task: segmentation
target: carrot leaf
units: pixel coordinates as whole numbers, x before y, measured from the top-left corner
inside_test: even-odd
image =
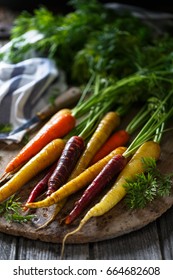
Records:
[[[134,179],[127,179],[125,184],[124,186],[127,192],[125,199],[125,202],[128,207],[128,208],[132,209],[143,208],[150,202],[152,202],[155,198],[167,196],[170,194],[172,181],[171,180],[173,174],[162,174],[156,165],[156,161],[154,159],[150,158],[142,158],[142,162],[145,166],[146,170],[144,173],[138,174],[136,175]]]
[[[10,124],[1,124],[0,122],[0,132],[5,133],[6,132],[10,132],[12,128],[12,125]]]
[[[15,198],[15,197],[13,194],[9,199],[4,202],[0,204],[0,216],[4,216],[4,217],[7,221],[11,221],[20,223],[25,222],[32,220],[35,216],[36,215],[22,215],[22,204],[23,203],[19,202],[19,198]]]

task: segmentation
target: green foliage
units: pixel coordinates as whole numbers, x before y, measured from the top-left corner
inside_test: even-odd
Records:
[[[138,58],[136,54],[138,49],[139,54],[145,43],[149,43],[151,36],[151,31],[137,19],[129,15],[121,15],[121,17],[115,16],[111,23],[105,23],[102,28],[94,30],[91,34],[86,43],[84,47],[78,52],[74,58],[74,62],[72,70],[73,76],[76,80],[77,78],[80,82],[83,79],[89,78],[92,72],[98,73],[103,77],[111,77],[115,80],[131,74],[138,70]]]
[[[10,132],[12,128],[11,124],[0,124],[0,131],[1,133]]]
[[[128,207],[132,209],[140,208],[144,208],[148,203],[153,201],[155,198],[160,197],[167,196],[170,194],[171,188],[171,182],[172,184],[171,178],[173,174],[162,174],[157,167],[156,162],[154,159],[150,158],[143,158],[142,161],[144,165],[145,173],[137,174],[134,179],[130,180],[128,179],[125,185],[124,186],[127,192],[125,199],[125,201]]]
[[[70,4],[74,7],[74,11],[65,15],[58,15],[51,12],[43,7],[36,9],[32,15],[25,11],[20,14],[16,20],[12,29],[12,47],[8,54],[6,53],[4,57],[13,62],[17,62],[27,57],[29,53],[37,55],[46,56],[52,58],[57,62],[59,67],[63,68],[69,76],[79,82],[86,82],[88,75],[91,71],[103,72],[104,76],[110,74],[115,77],[119,73],[118,77],[134,72],[137,69],[135,63],[135,55],[134,51],[136,47],[140,49],[144,42],[149,42],[151,37],[151,31],[138,19],[126,14],[118,16],[115,11],[106,8],[96,0],[90,1],[70,1]],[[22,35],[31,30],[35,30],[44,36],[33,43],[26,41]]]
[[[11,49],[2,55],[2,59],[6,59],[12,62],[17,62],[32,56],[40,56],[52,58],[57,63],[58,67],[64,70],[67,77],[67,83],[79,85],[82,87],[90,81],[91,77],[100,78],[99,95],[93,95],[84,102],[78,104],[73,112],[76,117],[81,117],[96,109],[98,111],[92,114],[101,117],[98,113],[99,109],[102,114],[109,110],[117,110],[120,114],[124,114],[135,102],[144,102],[151,96],[159,96],[162,100],[172,87],[173,80],[172,73],[173,57],[172,53],[173,41],[172,36],[167,34],[160,36],[153,36],[153,30],[145,24],[142,20],[127,13],[123,13],[119,14],[114,10],[107,8],[96,0],[86,1],[73,0],[69,2],[73,9],[71,12],[65,15],[54,14],[43,7],[36,10],[31,14],[24,12],[16,19],[12,32],[12,44]],[[23,35],[28,31],[36,29],[37,33],[41,35],[34,43],[26,40]],[[88,91],[89,94],[95,91],[95,81],[94,79]]]
[[[13,62],[18,62],[30,56],[43,56],[51,58],[55,60],[58,66],[66,72],[69,83],[72,81],[81,84],[86,83],[89,79],[93,72],[100,75],[105,79],[112,79],[116,81],[139,70],[142,74],[147,71],[168,70],[172,69],[172,60],[171,56],[173,44],[172,37],[167,34],[160,36],[153,36],[153,30],[149,27],[141,20],[127,13],[127,12],[119,14],[114,10],[107,8],[97,0],[85,1],[81,1],[73,0],[68,2],[73,8],[71,12],[65,15],[55,14],[43,6],[31,13],[24,11],[18,16],[14,24],[11,37],[12,41],[11,49],[0,57]],[[27,41],[23,38],[23,34],[31,30],[35,30],[43,36],[34,42]],[[154,82],[154,78],[150,83]]]
[[[0,215],[6,217],[4,218],[8,221],[16,222],[20,223],[29,221],[35,217],[34,215],[22,215],[22,206],[21,202],[17,201],[20,199],[15,199],[14,195],[9,198],[9,199],[4,202],[0,204]]]

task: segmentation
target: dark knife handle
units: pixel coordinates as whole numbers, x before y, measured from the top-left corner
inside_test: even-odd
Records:
[[[66,91],[58,96],[55,100],[53,105],[51,105],[51,104],[42,109],[41,111],[37,113],[37,116],[42,120],[43,120],[51,116],[57,112],[59,110],[65,108],[70,108],[76,104],[80,98],[81,96],[81,92],[79,88],[75,87],[71,87]]]

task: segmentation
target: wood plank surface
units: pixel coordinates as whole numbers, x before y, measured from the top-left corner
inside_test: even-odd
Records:
[[[154,222],[140,230],[135,231],[129,234],[105,241],[83,244],[67,244],[65,248],[64,259],[67,260],[137,260],[151,260],[172,259],[173,251],[173,246],[166,246],[164,236],[157,226],[156,222]],[[47,243],[39,241],[34,241],[19,237],[14,237],[4,234],[0,234],[1,242],[0,240],[1,251],[0,260],[36,260],[58,260],[60,257],[61,245],[59,244]],[[167,229],[167,235],[169,240],[173,239],[172,235]],[[164,253],[162,256],[162,249]]]
[[[162,258],[168,260],[173,260],[173,224],[172,220],[173,214],[173,207],[167,211],[157,222],[158,231],[159,235],[159,240],[162,254]]]
[[[65,250],[64,259],[69,260],[105,260],[103,259],[114,260],[173,260],[173,226],[172,222],[173,208],[171,208],[160,218],[156,221],[139,230],[133,232],[122,236],[105,241],[83,244],[67,244]],[[24,260],[22,259],[31,260],[58,260],[60,256],[61,245],[45,242],[28,240],[28,239],[20,237],[15,237],[6,234],[0,233],[0,247],[1,249],[0,260]]]
[[[0,260],[15,260],[16,258],[18,244],[17,243],[17,238],[16,238],[12,236],[8,236],[4,234],[0,233],[0,245],[1,251],[0,256]]]
[[[155,222],[150,225],[145,227],[142,229],[124,236],[111,240],[102,243],[102,246],[98,243],[95,244],[93,249],[94,251],[94,255],[95,259],[101,259],[130,260],[137,260],[160,259],[162,258],[160,248],[157,229]]]

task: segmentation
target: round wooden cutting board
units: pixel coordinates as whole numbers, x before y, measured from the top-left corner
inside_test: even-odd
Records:
[[[173,190],[171,195],[154,201],[144,209],[136,210],[128,210],[123,200],[110,211],[102,217],[93,218],[84,226],[82,230],[68,238],[66,243],[81,243],[99,241],[113,238],[130,232],[141,228],[158,218],[173,205]],[[0,231],[11,235],[20,236],[36,240],[36,239],[48,242],[60,243],[67,232],[75,229],[78,225],[81,218],[77,219],[73,224],[68,226],[63,224],[63,219],[71,208],[76,199],[80,194],[75,195],[68,200],[63,210],[57,216],[55,220],[46,227],[38,230],[38,227],[44,223],[49,217],[55,206],[39,209],[34,212],[36,216],[31,222],[23,223],[15,223],[6,221],[4,217],[0,217]],[[169,173],[173,171],[173,131],[171,130],[165,133],[161,143],[161,147],[162,151],[158,166],[163,173]],[[2,174],[6,165],[9,161],[21,148],[19,145],[12,145],[8,146],[4,144],[0,144],[0,170]],[[25,202],[31,189],[39,179],[41,175],[39,175],[21,189],[18,195],[21,201]]]

